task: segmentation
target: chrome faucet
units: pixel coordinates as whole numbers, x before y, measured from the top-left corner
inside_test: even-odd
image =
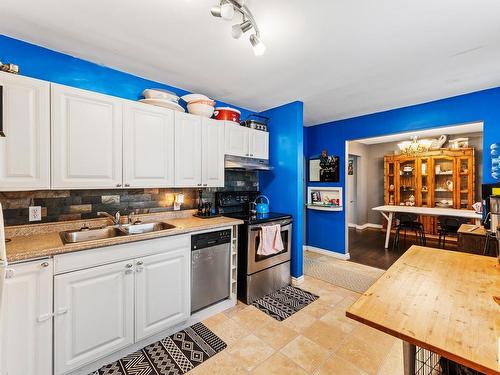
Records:
[[[97,212],[97,216],[105,216],[111,219],[115,225],[119,225],[120,223],[120,213],[118,210],[114,216],[106,212]]]

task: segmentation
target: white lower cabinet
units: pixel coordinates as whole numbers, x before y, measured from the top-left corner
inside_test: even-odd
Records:
[[[190,261],[189,252],[182,250],[178,250],[167,253],[149,256],[136,261],[136,317],[135,321],[136,341],[147,337],[187,320],[190,314]]]
[[[52,260],[42,260],[9,266],[5,280],[0,280],[0,284],[4,282],[3,288],[4,292],[0,317],[0,375],[52,375],[52,307],[53,265]]]
[[[55,365],[55,374],[65,374],[72,370],[110,354],[134,343],[134,273],[132,261],[124,261],[116,263],[55,276],[54,300],[54,310],[55,316],[54,323]]]
[[[129,346],[145,338],[161,332],[187,320],[190,316],[190,236],[175,236],[163,239],[159,239],[92,250],[87,255],[83,252],[63,255],[56,259],[56,272],[67,272],[54,276],[54,327],[55,375],[67,374],[81,367],[92,363]],[[99,260],[113,263],[69,272],[65,271],[64,267],[72,268],[72,256],[83,267]],[[115,262],[105,256],[110,256],[114,253],[116,257],[122,257],[128,252],[131,259],[123,259]]]

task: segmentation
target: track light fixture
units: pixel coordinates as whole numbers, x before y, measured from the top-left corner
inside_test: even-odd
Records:
[[[260,31],[251,12],[244,4],[244,0],[220,0],[219,5],[211,8],[211,13],[214,17],[218,17],[227,20],[232,20],[236,11],[242,15],[243,22],[240,24],[236,24],[232,26],[232,38],[238,39],[246,32],[253,28],[255,33],[250,36],[250,42],[253,48],[254,53],[256,56],[260,56],[264,54],[266,48],[260,37]]]

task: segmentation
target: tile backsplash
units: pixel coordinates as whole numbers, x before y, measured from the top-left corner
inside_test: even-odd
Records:
[[[3,207],[4,218],[6,226],[12,225],[29,224],[28,215],[29,205],[42,206],[42,222],[52,222],[96,218],[98,210],[113,213],[119,210],[123,215],[131,212],[142,213],[158,212],[173,210],[174,193],[184,193],[184,203],[181,209],[192,209],[197,207],[198,189],[194,188],[149,188],[147,189],[71,190],[60,190],[17,192],[0,192],[0,201]],[[214,202],[216,191],[235,191],[258,190],[258,172],[246,171],[225,171],[225,188],[203,188],[203,200]]]

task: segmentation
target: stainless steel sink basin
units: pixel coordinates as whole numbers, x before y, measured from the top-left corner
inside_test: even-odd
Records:
[[[73,231],[60,232],[62,238],[65,243],[76,243],[94,240],[104,239],[116,237],[125,235],[125,233],[116,227],[109,226],[109,227],[90,229],[84,229]]]
[[[129,224],[120,226],[121,230],[128,235],[139,234],[153,232],[175,228],[175,226],[167,223],[161,222],[151,222],[141,223],[143,222],[135,224]]]

